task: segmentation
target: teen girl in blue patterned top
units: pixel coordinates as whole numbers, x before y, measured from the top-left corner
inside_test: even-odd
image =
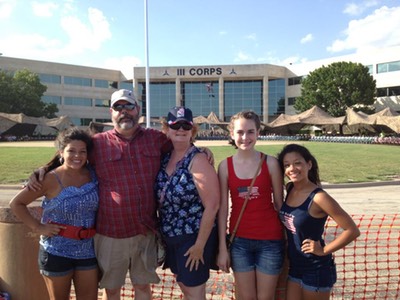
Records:
[[[11,200],[10,204],[15,215],[33,230],[41,234],[39,254],[39,269],[44,279],[51,299],[68,299],[70,294],[72,280],[74,282],[75,292],[77,299],[86,300],[97,300],[98,296],[97,290],[98,276],[97,263],[94,250],[93,237],[95,233],[95,219],[98,206],[98,192],[97,181],[94,171],[87,164],[88,153],[92,147],[92,141],[89,134],[75,127],[71,127],[59,135],[56,141],[58,152],[52,160],[46,166],[47,171],[41,191],[33,191],[25,188]],[[42,221],[36,220],[29,212],[26,206],[41,196],[45,196],[42,203],[43,210]]]

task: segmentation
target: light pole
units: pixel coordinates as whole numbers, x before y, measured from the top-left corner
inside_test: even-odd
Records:
[[[146,81],[146,126],[148,129],[150,126],[150,86],[149,65],[149,60],[148,39],[148,9],[147,0],[144,1],[145,27],[145,57],[146,65],[145,69]]]

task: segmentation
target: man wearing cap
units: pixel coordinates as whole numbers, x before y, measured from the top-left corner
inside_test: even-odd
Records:
[[[157,226],[156,209],[156,201],[154,197],[154,182],[160,167],[161,155],[172,150],[172,144],[161,131],[142,128],[138,122],[140,115],[140,108],[132,92],[122,88],[112,94],[110,105],[111,118],[114,125],[114,129],[93,135],[94,148],[89,158],[90,162],[95,168],[99,184],[99,207],[96,222],[95,249],[98,262],[101,273],[100,288],[104,288],[103,300],[109,300],[120,299],[120,292],[125,280],[128,270],[135,292],[135,299],[152,299],[150,284],[159,282],[159,278],[156,272],[157,260],[155,234]],[[40,190],[43,177],[45,172],[41,167],[37,181],[35,174],[30,177],[28,187],[33,190]]]
[[[138,122],[140,115],[140,108],[131,91],[123,89],[117,91],[112,94],[110,106],[111,118],[115,129],[94,135],[94,150],[91,157],[99,182],[99,193],[100,201],[97,220],[95,243],[96,253],[102,276],[100,282],[100,288],[105,288],[105,295],[102,299],[120,299],[120,291],[125,282],[126,275],[129,270],[131,280],[134,287],[136,299],[151,299],[150,283],[159,283],[159,278],[156,272],[157,258],[154,233],[157,227],[156,210],[156,202],[154,198],[154,186],[155,178],[160,167],[161,154],[171,150],[171,144],[165,135],[158,130],[142,128]]]

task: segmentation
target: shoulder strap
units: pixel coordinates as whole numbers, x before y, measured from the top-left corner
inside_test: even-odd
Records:
[[[249,187],[248,188],[244,203],[242,207],[236,223],[234,228],[231,234],[229,239],[230,243],[232,243],[235,236],[241,219],[248,202],[250,194],[258,174],[264,161],[264,159],[265,155],[262,153],[257,169]]]
[[[54,175],[56,178],[56,179],[62,188],[64,188],[64,187],[59,177],[55,171],[53,170],[49,172]]]

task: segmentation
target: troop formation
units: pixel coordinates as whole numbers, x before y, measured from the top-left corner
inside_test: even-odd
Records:
[[[276,157],[257,151],[255,147],[260,130],[260,118],[252,111],[243,111],[232,116],[229,126],[230,142],[236,149],[234,155],[224,158],[215,169],[213,155],[209,149],[196,147],[195,140],[199,126],[193,122],[193,113],[188,107],[173,107],[167,112],[161,131],[139,126],[140,107],[131,91],[122,89],[111,95],[110,112],[114,128],[108,131],[94,134],[72,127],[59,134],[56,143],[57,151],[55,157],[31,176],[28,185],[10,203],[15,214],[28,226],[40,234],[39,269],[44,279],[51,299],[69,299],[73,282],[77,300],[98,300],[98,288],[102,289],[103,300],[121,299],[121,291],[128,273],[137,299],[152,299],[151,285],[159,282],[157,267],[168,269],[173,273],[185,299],[206,299],[206,284],[210,276],[210,270],[233,271],[236,299],[274,299],[277,283],[287,257],[289,267],[286,290],[286,299],[329,299],[331,290],[336,280],[335,263],[332,254],[356,239],[360,232],[353,220],[328,193],[321,188],[317,161],[306,148],[298,144],[286,144]],[[330,216],[344,231],[328,244],[323,239],[325,222]],[[27,205],[42,195],[43,216],[40,221],[30,215]],[[165,258],[160,262],[160,244],[165,249]]]

